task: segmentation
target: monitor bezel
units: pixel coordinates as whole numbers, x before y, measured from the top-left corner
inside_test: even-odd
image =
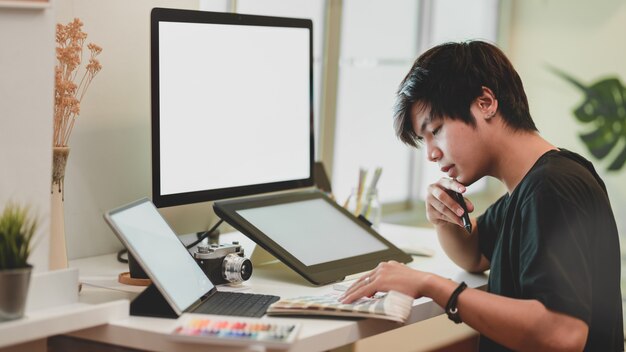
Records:
[[[307,187],[314,186],[314,138],[313,115],[313,42],[312,21],[308,19],[276,17],[240,14],[164,8],[153,8],[151,14],[151,107],[152,189],[152,200],[157,208],[173,206],[231,198]],[[169,194],[161,194],[160,134],[159,47],[159,22],[175,22],[220,24],[258,26],[304,28],[309,30],[309,103],[310,107],[309,126],[309,174],[308,178],[267,183],[246,185],[224,188]]]

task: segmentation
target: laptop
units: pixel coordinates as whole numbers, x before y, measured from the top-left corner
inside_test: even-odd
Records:
[[[131,315],[151,316],[176,318],[184,313],[196,313],[255,317],[263,316],[270,304],[278,300],[279,296],[232,292],[219,292],[193,258],[151,201],[147,197],[105,213],[104,218],[116,235],[139,263],[153,283],[131,303]]]

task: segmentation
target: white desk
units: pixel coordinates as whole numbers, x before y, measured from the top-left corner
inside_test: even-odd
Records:
[[[72,331],[105,324],[109,321],[128,316],[129,301],[117,300],[109,300],[105,303],[96,305],[86,304],[78,301],[78,271],[74,268],[33,274],[27,299],[25,316],[21,319],[0,323],[0,351],[46,351],[46,339],[50,336],[67,333]]]
[[[168,336],[174,327],[176,320],[129,316],[111,322],[107,325],[71,332],[70,336],[116,345],[146,350],[163,351],[198,351],[207,349],[207,345],[181,343],[169,340]],[[282,321],[296,321],[303,324],[298,339],[289,351],[321,351],[339,347],[373,335],[401,327],[402,325],[391,322],[373,319],[355,320],[324,318],[287,318],[266,316],[262,319]],[[383,224],[380,232],[396,245],[417,244],[427,246],[434,249],[434,257],[416,257],[409,265],[416,269],[433,272],[456,281],[464,281],[471,287],[481,287],[486,284],[487,276],[467,273],[453,264],[441,250],[433,230],[387,224]],[[304,279],[281,263],[276,263],[259,267],[255,266],[252,278],[244,284],[245,292],[271,294],[287,297],[303,295],[323,295],[333,290],[332,285],[317,287],[311,285]],[[114,254],[71,261],[70,266],[79,268],[81,281],[109,286],[113,285],[119,273],[128,270],[128,266],[117,262]],[[121,298],[131,298],[137,294],[100,288],[85,286],[80,296],[81,301],[87,303],[100,303]],[[414,301],[414,305],[407,324],[418,322],[442,314],[443,310],[430,299],[421,298]],[[249,257],[254,243],[239,233],[221,235],[220,242],[239,240]],[[211,350],[236,351],[250,349],[211,346]]]

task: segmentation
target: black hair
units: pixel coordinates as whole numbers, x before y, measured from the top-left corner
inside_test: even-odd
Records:
[[[490,88],[498,101],[498,108],[506,124],[516,130],[536,131],[537,129],[530,114],[526,95],[520,77],[504,53],[494,45],[481,41],[469,41],[458,43],[445,43],[432,48],[418,57],[409,72],[400,84],[394,108],[394,124],[397,136],[403,143],[417,148],[420,141],[413,128],[411,116],[411,109],[415,103],[421,104],[423,108],[429,108],[432,119],[450,118],[461,120],[476,127],[476,121],[470,110],[471,103],[482,94],[482,87]]]

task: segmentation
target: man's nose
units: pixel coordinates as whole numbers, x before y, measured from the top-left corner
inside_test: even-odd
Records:
[[[437,162],[441,157],[441,150],[435,146],[429,144],[428,146],[427,144],[427,157],[429,161],[433,162]]]

